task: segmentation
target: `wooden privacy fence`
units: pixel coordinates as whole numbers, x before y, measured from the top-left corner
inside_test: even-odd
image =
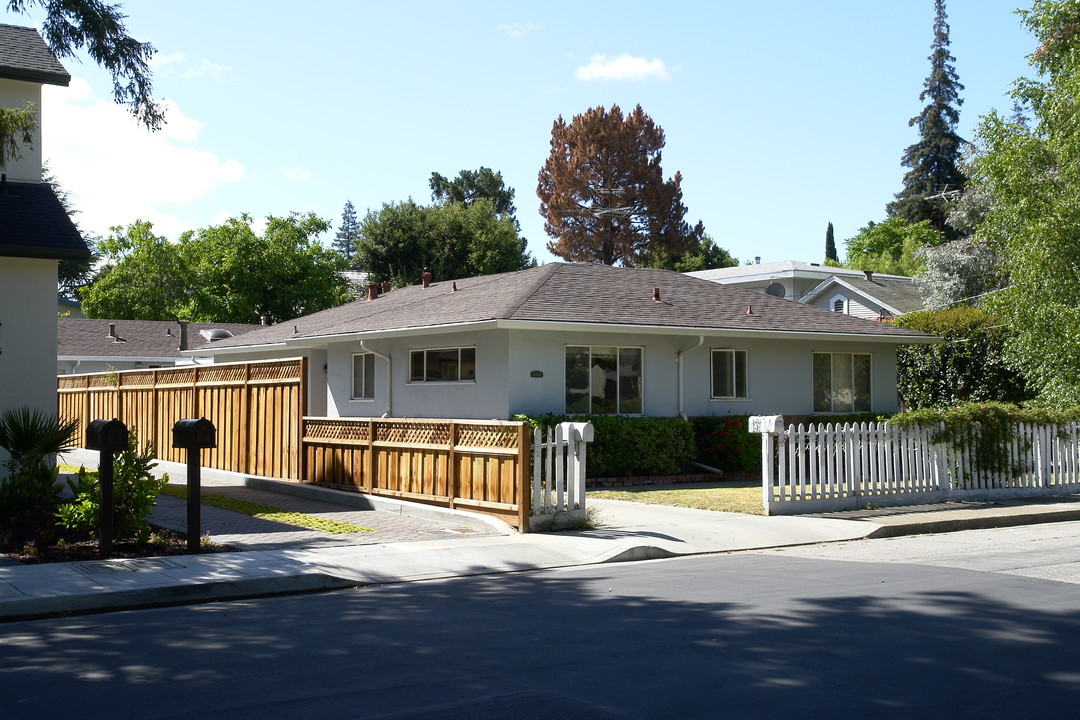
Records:
[[[454,420],[339,418],[305,417],[303,439],[305,474],[304,480],[328,486],[490,514],[526,531],[530,514],[528,484],[529,438],[523,422]]]
[[[137,433],[140,443],[153,442],[157,458],[184,463],[184,451],[172,448],[172,427],[178,419],[206,417],[217,429],[217,448],[201,452],[203,467],[278,478],[295,479],[301,477],[301,420],[306,402],[306,359],[300,358],[276,361],[197,365],[58,377],[58,416],[79,421],[74,445],[85,446],[85,428],[94,419],[119,419]]]
[[[755,426],[751,418],[751,429],[762,433],[762,466],[763,504],[767,515],[852,509],[869,505],[886,506],[954,500],[981,500],[1080,493],[1080,423],[1055,426],[1016,425],[1004,447],[987,448],[974,426],[960,442],[946,442],[941,439],[944,425],[936,427],[899,426],[887,423],[801,425],[777,429]]]

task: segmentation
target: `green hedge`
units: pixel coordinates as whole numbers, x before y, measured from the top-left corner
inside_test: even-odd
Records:
[[[760,435],[751,435],[748,430],[748,415],[720,416],[698,417],[690,419],[694,429],[698,452],[697,462],[728,472],[758,473],[761,468],[761,442]]]
[[[659,418],[604,415],[562,415],[547,414],[539,416],[518,415],[513,419],[526,421],[533,427],[541,426],[547,428],[562,422],[591,422],[595,428],[594,441],[588,445],[587,456],[587,477],[621,477],[672,474],[683,472],[689,462],[695,459],[696,451],[693,428],[690,423],[679,418]]]

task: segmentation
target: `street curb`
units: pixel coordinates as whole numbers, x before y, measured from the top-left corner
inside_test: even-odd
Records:
[[[1080,521],[1080,510],[1057,510],[1045,512],[1016,515],[990,515],[891,525],[883,524],[865,537],[872,539],[952,532],[965,530],[989,529],[1061,522]]]
[[[299,575],[271,578],[258,578],[177,585],[77,595],[39,596],[13,600],[5,599],[0,605],[0,622],[12,622],[70,615],[225,601],[290,594],[318,592],[351,588],[360,585],[356,581],[320,573],[306,573]]]

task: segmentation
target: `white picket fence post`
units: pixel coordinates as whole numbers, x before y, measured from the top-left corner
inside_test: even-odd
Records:
[[[592,423],[566,422],[549,429],[546,434],[540,426],[534,430],[532,492],[533,498],[530,527],[535,528],[542,525],[558,526],[572,524],[584,519],[586,515],[586,446],[595,437]]]

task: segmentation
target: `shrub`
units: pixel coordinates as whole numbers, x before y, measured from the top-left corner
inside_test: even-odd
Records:
[[[707,465],[728,472],[737,472],[758,473],[761,468],[761,442],[760,435],[749,433],[748,415],[736,416],[712,416],[691,418],[698,451],[697,461]]]
[[[58,472],[52,463],[53,456],[66,448],[77,427],[76,421],[60,424],[57,418],[26,407],[11,408],[0,415],[0,446],[7,450],[9,457],[5,463],[6,477],[0,477],[0,508],[3,515],[0,519],[0,524],[9,523],[15,519],[39,511],[56,501]]]
[[[118,454],[114,462],[114,536],[117,540],[132,537],[150,537],[149,517],[158,496],[168,482],[167,474],[158,479],[151,473],[156,464],[153,445],[148,443],[141,453],[138,449],[138,439],[132,431],[129,435],[128,449]],[[77,481],[68,481],[73,497],[57,509],[56,517],[60,526],[77,531],[96,532],[100,516],[100,485],[98,473],[80,468]]]
[[[606,415],[562,415],[546,414],[534,417],[519,415],[513,419],[526,421],[534,428],[539,426],[548,428],[565,421],[590,422],[594,425],[594,441],[589,444],[586,456],[587,477],[618,477],[680,473],[696,455],[692,424],[679,418],[659,418]]]

